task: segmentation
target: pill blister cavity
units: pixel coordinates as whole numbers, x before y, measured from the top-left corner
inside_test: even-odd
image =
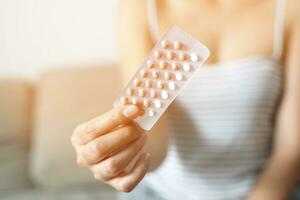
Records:
[[[147,67],[152,68],[154,68],[154,64],[155,65],[153,61],[152,60],[148,60],[147,63]]]
[[[170,41],[166,40],[164,40],[161,42],[161,46],[165,49],[169,48],[171,44]]]
[[[133,105],[137,105],[138,103],[138,99],[137,98],[133,98],[132,97],[131,102]]]
[[[178,56],[180,58],[178,59],[182,61],[186,60],[186,56],[187,56],[184,52],[180,52]]]
[[[158,50],[154,52],[154,55],[156,59],[160,59],[162,56],[162,52]]]
[[[172,74],[169,72],[165,72],[164,74],[164,78],[167,80],[171,80],[172,78]]]
[[[150,107],[151,105],[151,100],[147,99],[145,99],[143,103],[146,108]]]
[[[174,62],[174,63],[171,64],[172,68],[172,69],[176,71],[177,69],[178,71],[180,67],[179,63]]]
[[[128,94],[126,95],[132,96],[134,93],[134,89],[132,88],[128,88],[126,92]]]
[[[166,55],[168,60],[171,60],[175,58],[175,53],[171,51],[168,51]]]
[[[175,90],[176,88],[176,84],[172,81],[168,83],[168,86],[170,90]]]
[[[183,70],[188,72],[189,71],[191,70],[191,67],[189,63],[184,63],[183,66]]]
[[[155,100],[154,105],[156,108],[161,108],[162,104],[160,100],[156,99],[158,100]]]
[[[156,91],[155,90],[151,90],[150,95],[151,98],[156,98],[157,96]]]
[[[163,99],[168,99],[169,95],[167,91],[165,90],[164,89],[161,93],[162,100]]]
[[[166,69],[167,67],[167,63],[163,61],[160,61],[159,65],[161,69]]]
[[[157,84],[157,88],[161,89],[164,88],[164,83],[162,81],[158,81]]]
[[[147,77],[148,73],[147,71],[143,69],[143,70],[140,71],[140,75],[144,78]]]
[[[180,50],[182,47],[182,43],[180,41],[176,41],[175,43],[174,41],[174,49],[176,50]]]
[[[195,62],[199,61],[199,58],[197,54],[195,53],[191,53],[190,56],[191,61]]]
[[[175,76],[176,76],[176,80],[180,81],[183,80],[183,76],[182,73],[178,72],[177,72]]]
[[[151,88],[152,86],[152,82],[150,80],[146,80],[145,82],[145,86],[148,88]]]
[[[140,89],[139,91],[139,95],[140,97],[144,97],[145,95],[145,90],[144,89]]]
[[[154,71],[153,73],[152,71],[152,76],[154,79],[158,79],[159,77],[159,72],[158,71]]]
[[[151,109],[148,110],[148,115],[149,117],[153,117],[155,115],[155,111]]]
[[[128,103],[128,99],[125,97],[121,97],[121,99],[120,100],[123,105],[127,104]]]
[[[136,78],[135,80],[134,78],[134,84],[137,88],[138,87],[141,85],[141,80],[140,80]]]

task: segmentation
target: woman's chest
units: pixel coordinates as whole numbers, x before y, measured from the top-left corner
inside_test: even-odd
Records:
[[[208,46],[211,51],[211,55],[209,63],[224,62],[241,58],[255,56],[259,55],[268,56],[272,55],[274,36],[275,5],[271,4],[260,7],[251,9],[244,12],[239,12],[231,14],[222,14],[215,10],[210,10],[199,7],[199,9],[192,8],[181,12],[179,11],[174,11],[171,6],[162,8],[158,13],[160,27],[160,31],[163,32],[171,25],[175,25],[179,26]]]

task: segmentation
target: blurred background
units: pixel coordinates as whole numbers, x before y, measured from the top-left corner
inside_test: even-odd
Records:
[[[47,69],[70,64],[103,62],[108,61],[115,61],[117,57],[116,38],[116,13],[117,1],[91,0],[87,1],[81,0],[28,0],[24,1],[20,0],[0,0],[0,72],[1,76],[8,75],[22,77],[35,77],[41,72]]]
[[[95,181],[90,173],[77,167],[75,161],[75,154],[70,143],[70,137],[75,126],[79,123],[89,119],[111,108],[111,104],[119,90],[120,80],[117,66],[118,58],[116,35],[117,0],[106,1],[102,0],[1,0],[0,5],[0,199],[11,200],[26,199],[31,200],[66,199],[79,200],[100,199],[115,199],[115,192],[107,187]],[[116,77],[113,81],[106,77]],[[110,84],[109,89],[102,86]]]

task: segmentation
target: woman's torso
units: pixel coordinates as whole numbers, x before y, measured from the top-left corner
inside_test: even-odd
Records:
[[[171,135],[168,154],[164,163],[157,171],[148,177],[148,181],[155,190],[167,199],[181,199],[186,198],[190,200],[197,199],[243,199],[248,193],[269,156],[274,122],[274,117],[280,94],[281,82],[281,65],[272,60],[260,57],[223,64],[213,69],[200,69],[168,110],[168,124]]]
[[[148,176],[147,180],[154,190],[167,199],[241,199],[246,196],[269,155],[273,129],[273,122],[281,90],[281,65],[279,61],[281,56],[284,31],[284,24],[280,22],[284,15],[282,11],[276,9],[275,1],[263,1],[259,6],[250,8],[246,11],[233,13],[231,19],[228,14],[212,15],[207,12],[202,20],[200,14],[196,15],[196,11],[189,13],[183,8],[182,15],[179,8],[177,17],[163,17],[172,15],[163,4],[158,13],[160,28],[156,28],[163,31],[167,24],[171,25],[175,24],[188,31],[211,48],[213,57],[209,62],[216,62],[216,64],[206,66],[199,70],[183,91],[177,98],[168,111],[169,127],[171,138],[168,155],[164,163],[158,171]],[[208,8],[202,5],[198,13],[205,13]],[[185,1],[177,1],[180,8],[185,7],[179,4]],[[176,7],[175,0],[164,1],[173,2]],[[188,1],[193,4],[198,1]],[[173,8],[168,4],[169,9]]]

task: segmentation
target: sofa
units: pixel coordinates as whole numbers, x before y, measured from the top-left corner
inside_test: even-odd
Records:
[[[118,67],[111,64],[89,66],[77,66],[56,70],[51,70],[41,74],[38,80],[30,81],[11,79],[0,79],[0,200],[50,200],[54,199],[59,200],[64,199],[81,200],[106,199],[104,200],[116,199],[116,192],[108,186],[94,180],[92,174],[87,170],[79,168],[76,164],[75,153],[70,143],[70,137],[75,126],[108,110],[112,107],[112,102],[120,91],[121,82]]]

